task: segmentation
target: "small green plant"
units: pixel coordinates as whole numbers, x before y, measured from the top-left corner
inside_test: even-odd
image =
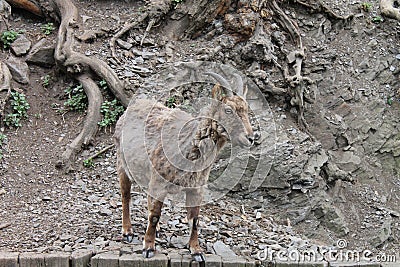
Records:
[[[393,97],[387,97],[387,103],[388,105],[392,105],[393,103]]]
[[[0,133],[0,159],[4,158],[3,157],[3,152],[2,148],[3,144],[5,144],[7,140],[7,138],[5,134]]]
[[[9,127],[13,126],[14,127],[20,127],[22,126],[21,121],[21,119],[27,118],[27,112],[30,107],[29,103],[28,103],[24,94],[16,91],[12,91],[14,92],[11,92],[11,101],[12,113],[6,115],[5,119],[4,120],[5,125]]]
[[[113,125],[123,113],[125,109],[124,108],[117,100],[118,99],[115,99],[111,101],[107,101],[107,100],[103,102],[100,110],[102,115],[103,115],[103,120],[98,123],[101,127],[105,127]]]
[[[83,163],[84,167],[89,168],[91,168],[95,166],[94,163],[93,159],[91,158],[87,158],[89,159],[83,160]]]
[[[101,89],[105,90],[108,89],[108,86],[106,81],[105,80],[101,80],[100,82],[99,80],[99,85]]]
[[[375,16],[373,17],[372,18],[372,22],[377,24],[383,22],[383,18],[380,16]]]
[[[364,10],[366,12],[370,12],[372,8],[372,4],[368,2],[363,2],[361,5],[362,10]]]
[[[176,100],[174,96],[171,96],[167,98],[166,102],[166,106],[170,108],[175,108],[176,106]]]
[[[50,23],[47,23],[42,26],[42,30],[45,35],[50,35],[55,29],[55,28],[52,22],[48,22]]]
[[[49,86],[51,80],[51,76],[50,75],[46,75],[42,77],[42,85],[45,89],[46,88]]]
[[[10,48],[9,47],[17,38],[19,34],[18,32],[11,30],[9,31],[4,31],[1,35],[1,40],[3,44],[4,49]]]
[[[77,111],[82,112],[87,109],[88,102],[87,97],[84,91],[82,84],[80,84],[75,86],[71,86],[64,90],[65,94],[67,95],[68,99],[64,104],[70,111]]]
[[[180,3],[181,3],[185,0],[171,0],[172,5],[175,7]]]

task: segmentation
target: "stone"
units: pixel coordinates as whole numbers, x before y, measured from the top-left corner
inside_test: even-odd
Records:
[[[153,58],[156,54],[152,52],[149,52],[143,51],[141,56],[142,56],[143,59],[149,59]]]
[[[327,203],[323,201],[317,201],[318,204],[311,210],[313,210],[315,215],[323,225],[330,229],[332,231],[336,233],[341,236],[347,235],[349,231],[348,226],[344,218],[339,209],[334,206],[331,206],[330,203]]]
[[[142,255],[138,254],[126,254],[119,257],[119,267],[142,267],[143,265],[143,259]],[[172,265],[171,267],[173,267]]]
[[[238,256],[225,244],[221,241],[218,241],[214,243],[213,247],[215,251],[216,254],[220,256],[224,259],[229,258],[234,258]]]
[[[45,265],[45,259],[43,254],[41,254],[30,252],[24,252],[19,255],[19,266],[22,267],[44,267]]]
[[[17,252],[0,252],[0,266],[9,267],[18,267],[18,259],[19,253]]]
[[[10,48],[12,51],[16,56],[20,56],[25,54],[28,53],[28,52],[31,47],[31,41],[24,35],[19,35],[17,39],[10,45]]]
[[[124,49],[127,50],[131,49],[133,45],[132,44],[121,39],[117,39],[116,41],[118,45],[119,46]]]
[[[55,63],[54,55],[55,49],[55,43],[51,42],[46,39],[42,39],[34,45],[28,55],[27,54],[26,62],[38,65],[44,67],[51,67],[56,64]]]
[[[112,215],[112,211],[111,210],[106,208],[102,208],[101,210],[100,208],[99,214],[103,216],[108,216]]]
[[[12,76],[14,80],[22,84],[28,84],[29,82],[29,69],[28,65],[24,62],[16,58],[12,57],[10,57],[5,63],[9,69]]]
[[[45,266],[54,267],[69,267],[70,255],[69,253],[56,253],[52,254],[49,254],[45,255],[44,260],[45,258]]]
[[[3,17],[7,19],[8,18],[11,16],[11,6],[5,1],[1,0],[0,3],[0,13]]]
[[[91,267],[101,267],[118,266],[119,262],[119,255],[115,253],[100,253],[102,254],[98,254],[91,258]]]
[[[392,217],[391,216],[387,216],[384,221],[380,229],[376,235],[372,238],[371,243],[375,248],[380,246],[386,242],[386,240],[388,240],[392,233],[391,228]]]
[[[85,30],[81,35],[77,37],[80,41],[87,42],[91,42],[95,40],[97,36],[97,33],[95,31],[91,30]]]
[[[93,254],[91,250],[77,250],[71,253],[71,267],[87,267],[90,262],[91,258]]]

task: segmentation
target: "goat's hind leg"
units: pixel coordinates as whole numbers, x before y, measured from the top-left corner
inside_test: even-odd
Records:
[[[122,227],[123,241],[126,242],[131,243],[133,239],[133,232],[130,215],[131,187],[132,184],[127,175],[125,171],[122,167],[119,167],[118,170],[119,179],[122,198]]]
[[[202,199],[202,193],[195,190],[191,190],[186,192],[186,196],[187,216],[188,220],[191,225],[191,232],[189,242],[189,246],[190,252],[192,256],[193,261],[200,262],[205,262],[205,257],[203,253],[203,249],[200,247],[198,239],[198,221],[200,206]]]

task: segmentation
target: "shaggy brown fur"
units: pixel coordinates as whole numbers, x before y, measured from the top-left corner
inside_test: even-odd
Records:
[[[167,194],[181,192],[186,192],[186,204],[188,211],[188,219],[192,224],[192,228],[189,245],[194,261],[205,261],[198,241],[197,230],[199,207],[202,201],[203,187],[207,182],[212,164],[215,160],[218,153],[227,141],[231,141],[233,145],[250,146],[253,133],[248,116],[248,105],[245,99],[245,94],[241,96],[230,94],[218,84],[212,90],[213,101],[205,110],[199,118],[193,118],[190,114],[178,109],[170,109],[155,101],[149,100],[136,100],[127,110],[117,123],[115,138],[117,150],[117,165],[121,188],[123,211],[122,231],[126,241],[131,241],[133,232],[129,209],[131,184],[133,180],[146,189],[148,194],[148,207],[149,213],[147,230],[144,239],[143,257],[150,257],[154,256],[156,229],[160,217],[163,201]]]

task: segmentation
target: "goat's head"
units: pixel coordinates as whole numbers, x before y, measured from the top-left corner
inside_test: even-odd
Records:
[[[238,145],[244,147],[248,147],[252,145],[254,140],[254,133],[249,120],[248,110],[249,112],[248,104],[246,100],[247,88],[243,86],[243,81],[239,75],[235,75],[237,79],[237,90],[235,90],[236,94],[234,94],[228,82],[221,76],[215,73],[207,73],[215,78],[219,82],[212,88],[212,97],[214,100],[213,118],[218,124],[219,130],[226,139],[231,141],[233,145]]]

